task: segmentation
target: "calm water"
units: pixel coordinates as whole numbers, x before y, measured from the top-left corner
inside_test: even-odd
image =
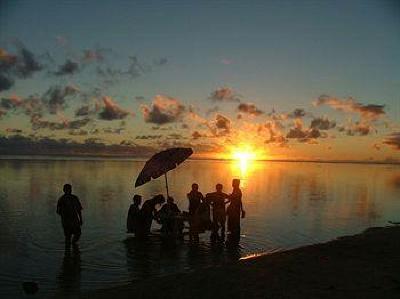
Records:
[[[99,160],[90,161],[26,160],[0,160],[0,298],[22,298],[21,281],[33,280],[39,282],[40,288],[37,298],[66,292],[71,293],[122,284],[147,277],[185,271],[227,262],[256,253],[276,251],[328,240],[341,235],[357,233],[370,226],[386,225],[389,220],[400,221],[400,165],[367,165],[347,164],[256,162],[245,164],[233,162],[199,161],[188,161],[169,174],[170,190],[182,210],[187,208],[186,195],[192,182],[198,182],[203,193],[212,191],[217,181],[225,185],[225,191],[230,191],[230,180],[235,177],[241,177],[247,218],[243,221],[241,247],[236,251],[229,251],[222,247],[209,245],[208,235],[203,235],[199,247],[190,247],[187,241],[172,248],[162,245],[156,235],[148,243],[140,244],[125,234],[126,213],[134,191],[133,182],[144,163],[136,161],[121,161]],[[61,193],[62,184],[71,182],[84,207],[84,226],[79,251],[64,252],[63,235],[59,217],[55,213],[56,202]],[[145,198],[164,191],[164,180],[155,180],[137,189]]]

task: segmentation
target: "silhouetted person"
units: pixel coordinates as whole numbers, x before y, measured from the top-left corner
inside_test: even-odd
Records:
[[[212,206],[213,210],[213,218],[211,239],[214,240],[218,238],[224,239],[225,235],[225,229],[226,215],[225,204],[229,202],[224,200],[228,198],[228,196],[226,193],[222,192],[223,188],[223,184],[216,184],[216,192],[208,193],[206,196],[206,201]],[[221,234],[219,236],[218,233],[220,230]]]
[[[166,205],[165,203],[158,213],[159,218],[162,225],[162,232],[165,237],[181,237],[182,235],[183,223],[181,217],[180,219],[181,212],[177,205],[174,202],[174,197],[168,197]]]
[[[142,200],[141,196],[136,194],[133,198],[133,202],[130,206],[128,211],[127,222],[127,232],[130,233],[136,233],[139,228],[140,222],[140,205]]]
[[[150,232],[153,219],[155,219],[157,210],[156,209],[156,205],[161,204],[165,202],[165,200],[164,196],[160,194],[161,195],[157,195],[150,199],[144,202],[140,211],[140,219],[141,223],[140,227],[140,231],[138,231],[139,235],[144,236],[142,237],[147,236]]]
[[[193,183],[192,185],[192,189],[187,195],[187,197],[189,201],[189,233],[190,241],[198,241],[199,239],[200,220],[201,220],[198,214],[198,210],[200,206],[201,203],[203,202],[204,198],[202,193],[198,191],[199,187],[197,183]]]
[[[71,237],[72,239],[72,243],[76,243],[79,239],[81,235],[81,227],[83,223],[82,214],[82,207],[78,197],[72,194],[72,186],[69,184],[65,184],[63,188],[64,194],[58,201],[57,206],[57,214],[61,215],[62,225],[64,230],[65,240],[66,245],[69,246],[71,243]]]
[[[245,218],[245,212],[243,208],[242,199],[242,193],[240,189],[240,179],[233,179],[232,184],[233,189],[231,194],[229,196],[229,205],[227,209],[227,215],[228,219],[227,223],[228,225],[228,229],[230,233],[229,239],[234,243],[238,242],[240,238],[240,218]]]

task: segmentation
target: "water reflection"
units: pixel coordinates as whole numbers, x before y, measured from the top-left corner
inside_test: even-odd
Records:
[[[79,245],[75,245],[71,247],[66,245],[65,249],[61,267],[59,273],[57,277],[57,291],[58,295],[63,295],[63,298],[74,298],[78,294],[80,290],[81,270],[81,261],[80,250]]]
[[[40,281],[40,293],[55,290],[61,293],[68,289],[85,290],[103,287],[148,277],[191,270],[234,260],[250,254],[275,251],[316,242],[326,241],[337,236],[359,232],[369,226],[387,225],[387,221],[400,221],[399,180],[400,166],[303,163],[289,163],[248,161],[244,164],[240,161],[187,161],[169,174],[170,191],[180,209],[186,210],[188,205],[186,194],[193,182],[197,182],[202,193],[214,191],[216,183],[223,183],[225,192],[230,192],[232,178],[240,178],[242,182],[243,200],[247,214],[242,224],[241,248],[226,248],[223,244],[209,243],[209,235],[203,235],[198,246],[190,246],[187,241],[177,244],[172,248],[162,244],[157,235],[144,242],[126,238],[125,229],[126,215],[133,193],[141,193],[145,200],[158,193],[165,193],[164,180],[155,180],[137,189],[133,189],[134,180],[145,162],[126,161],[14,161],[0,160],[0,167],[0,263],[0,298],[19,298],[15,290],[20,290],[21,279]],[[65,182],[70,182],[82,202],[85,221],[79,251],[63,251],[64,239],[59,217],[55,213],[56,203]]]

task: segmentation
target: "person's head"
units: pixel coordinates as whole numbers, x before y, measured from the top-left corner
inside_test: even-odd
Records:
[[[219,183],[216,185],[216,191],[218,192],[222,192],[223,188],[223,185]]]
[[[135,194],[133,198],[133,203],[136,205],[140,205],[142,200],[142,196],[141,196],[137,194]]]
[[[192,191],[198,191],[199,187],[197,183],[193,183],[192,186]]]
[[[63,186],[63,190],[65,194],[71,194],[72,192],[72,186],[70,184],[66,184]]]
[[[165,201],[165,197],[161,194],[154,196],[152,200],[153,200],[155,204],[163,204]]]
[[[240,184],[240,180],[238,179],[233,179],[232,182],[232,187],[235,188],[239,188]]]
[[[170,196],[167,198],[167,203],[174,203],[174,198]]]

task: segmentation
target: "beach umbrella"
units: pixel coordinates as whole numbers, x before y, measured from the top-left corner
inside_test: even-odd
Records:
[[[167,193],[167,196],[169,196],[168,185],[167,172],[175,168],[189,157],[194,151],[190,148],[170,148],[154,155],[147,161],[144,167],[138,176],[135,183],[135,187],[140,186],[148,182],[152,179],[155,179],[163,175],[165,176],[165,181]]]

